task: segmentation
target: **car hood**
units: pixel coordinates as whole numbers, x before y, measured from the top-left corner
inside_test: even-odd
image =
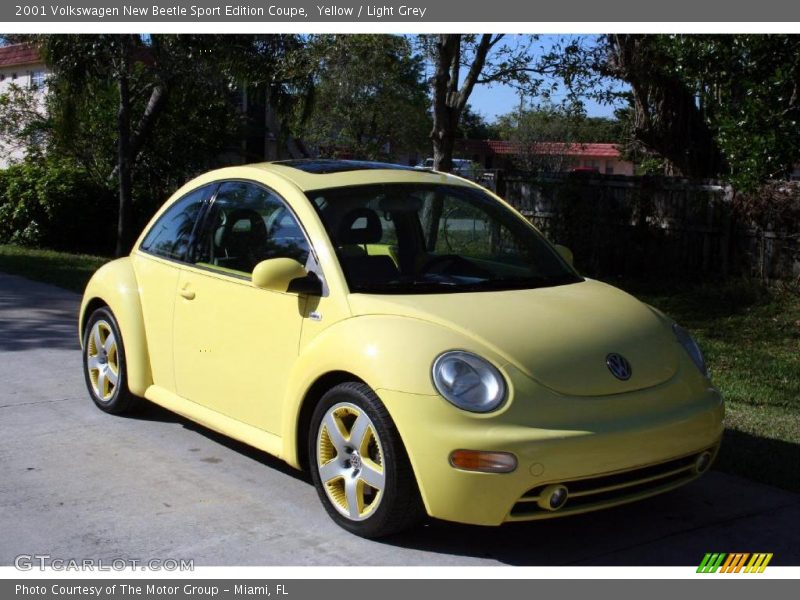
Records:
[[[627,392],[662,384],[676,373],[679,364],[678,345],[668,326],[654,310],[622,291],[597,281],[587,280],[580,283],[539,289],[447,294],[391,295],[352,294],[349,299],[354,316],[384,314],[399,315],[426,320],[458,331],[475,339],[533,379],[561,394],[595,396]],[[605,361],[610,353],[620,354],[629,361],[632,374],[628,380],[621,380],[612,375]]]

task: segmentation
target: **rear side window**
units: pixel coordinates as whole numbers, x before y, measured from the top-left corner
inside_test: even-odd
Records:
[[[153,254],[169,259],[182,261],[186,260],[194,228],[204,202],[208,197],[213,186],[204,186],[187,194],[177,201],[160,217],[147,234],[141,245],[141,249]]]

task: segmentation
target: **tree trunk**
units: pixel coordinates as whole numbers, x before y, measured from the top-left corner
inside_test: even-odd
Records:
[[[455,136],[455,132],[446,131],[444,128],[431,137],[432,139],[433,151],[434,169],[439,171],[448,172],[452,171],[452,161],[454,150]]]
[[[278,145],[282,143],[289,158],[294,159],[307,158],[308,154],[301,142],[290,133],[285,131],[278,113],[273,104],[271,91],[268,83],[267,87],[265,105],[265,121],[266,127],[273,135]],[[279,146],[277,150],[279,155],[275,158],[282,158],[280,155],[281,151]]]
[[[454,145],[461,116],[474,87],[484,68],[489,51],[502,36],[493,37],[489,34],[483,34],[477,46],[464,82],[460,86],[460,75],[462,59],[461,50],[462,34],[440,34],[436,42],[435,69],[433,80],[433,127],[430,135],[433,145],[434,157],[434,169],[446,172],[451,171]]]
[[[129,140],[128,144],[131,167],[137,162],[144,149],[144,145],[166,103],[167,95],[167,88],[163,83],[159,83],[154,86],[144,112],[135,130],[129,134]],[[108,177],[109,183],[119,177],[120,162],[114,168]],[[129,111],[128,121],[129,125],[131,117]]]
[[[145,142],[150,135],[159,116],[166,104],[167,96],[167,88],[164,83],[160,82],[155,84],[150,95],[146,108],[139,121],[135,130],[131,136],[130,145],[130,153],[135,163],[141,153]]]
[[[133,223],[132,198],[131,111],[131,101],[129,79],[129,45],[122,47],[118,83],[119,102],[118,113],[118,152],[119,210],[117,234],[116,256],[120,257],[128,253],[132,244],[132,227]]]
[[[500,40],[500,35],[492,41],[492,36],[487,34],[482,35],[463,85],[460,87],[461,53],[462,36],[458,34],[440,34],[436,42],[435,71],[433,79],[433,127],[430,134],[433,147],[434,170],[450,172],[453,166],[452,160],[459,122],[470,95],[484,67],[487,55],[493,44]],[[427,250],[432,252],[436,247],[443,208],[443,197],[437,193],[425,210],[423,216]]]
[[[433,146],[434,169],[448,173],[452,168],[452,158],[459,115],[457,108],[458,83],[460,64],[460,54],[461,34],[443,34],[438,37],[436,44],[435,71],[433,79],[433,126],[430,136]]]
[[[437,192],[428,204],[425,205],[422,216],[422,222],[424,230],[426,250],[433,253],[437,245],[440,222],[443,210],[443,197],[441,193]]]
[[[648,35],[610,35],[612,51],[612,69],[616,75],[630,84],[633,94],[634,116],[634,136],[641,145],[666,159],[672,169],[683,176],[699,178],[715,177],[725,170],[725,160],[706,122],[702,107],[698,106],[695,91],[687,88],[681,80],[662,67],[671,60],[652,41]]]

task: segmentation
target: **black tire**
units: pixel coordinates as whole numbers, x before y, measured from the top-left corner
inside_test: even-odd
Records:
[[[141,399],[131,393],[128,387],[124,344],[118,324],[111,310],[106,306],[94,311],[89,318],[84,329],[82,358],[85,380],[90,396],[98,408],[110,414],[121,414],[132,411],[140,405]],[[107,341],[109,334],[113,335],[114,347],[112,352],[106,353],[98,344],[94,336],[96,326],[99,333],[101,342]],[[116,382],[111,383],[115,376]],[[107,332],[104,338],[102,332]]]
[[[414,474],[398,432],[384,405],[373,391],[363,383],[349,382],[337,385],[324,394],[314,411],[310,422],[308,452],[311,475],[321,501],[329,515],[339,526],[356,535],[371,539],[383,537],[408,529],[419,523],[425,514]],[[354,428],[348,430],[343,420],[349,418],[355,423],[359,416],[346,414],[354,406],[368,416],[372,428],[363,438],[368,447],[368,462],[358,456],[357,461],[364,471],[358,470],[348,458],[354,458],[355,452],[342,454],[336,450],[335,457],[328,458],[324,465],[341,462],[349,475],[330,478],[327,485],[322,481],[318,449],[335,446],[327,437],[327,423],[323,430],[323,421],[330,413],[335,415],[345,411],[345,418],[338,420],[349,434],[354,434]],[[364,509],[366,515],[355,520],[345,514],[351,504],[346,500],[338,502],[333,497],[337,494],[347,496],[345,479],[349,476],[354,481],[357,489],[365,490],[363,498],[373,497],[372,504]],[[377,464],[380,460],[384,487],[380,492],[364,483],[359,473],[366,472],[370,464]],[[342,439],[348,444],[354,437],[350,436]]]

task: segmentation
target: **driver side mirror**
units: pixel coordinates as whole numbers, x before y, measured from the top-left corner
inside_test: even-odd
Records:
[[[568,247],[561,245],[556,244],[555,248],[559,254],[570,266],[574,266],[573,261],[573,253]]]
[[[282,292],[288,292],[293,281],[306,279],[310,275],[299,262],[293,259],[287,258],[275,258],[262,261],[256,265],[252,273],[251,279],[254,286],[258,288]]]

